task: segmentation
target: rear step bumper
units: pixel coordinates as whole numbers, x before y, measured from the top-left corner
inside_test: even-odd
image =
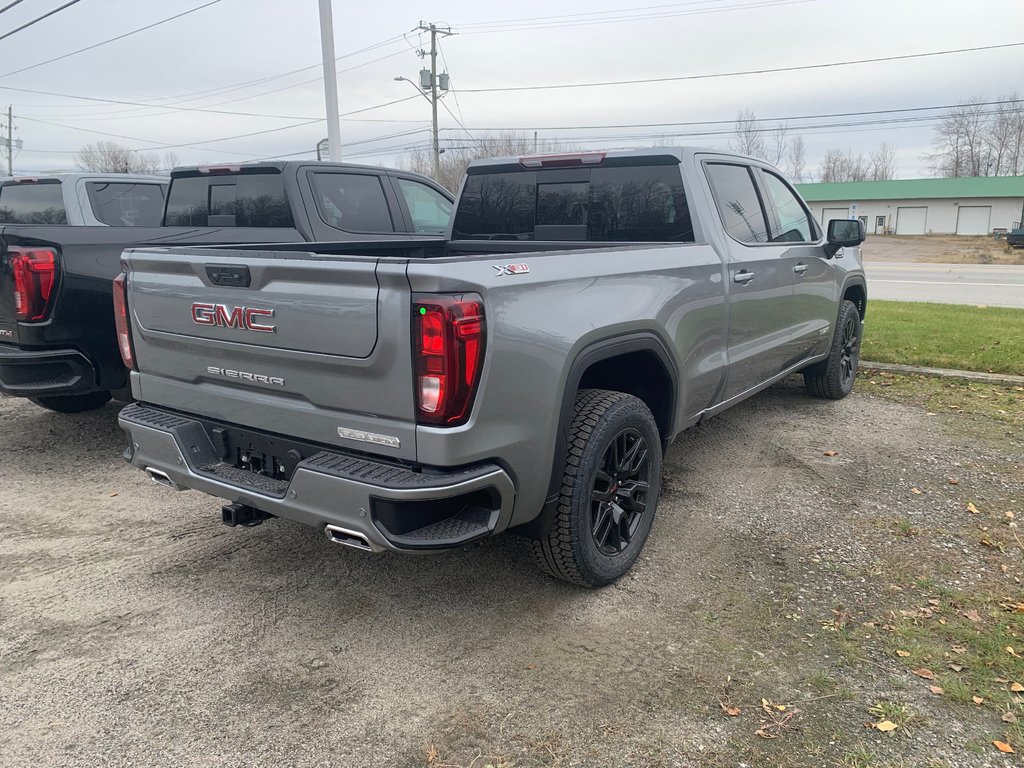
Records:
[[[219,462],[204,424],[175,413],[136,403],[126,407],[119,413],[119,425],[130,437],[125,457],[133,466],[145,470],[153,480],[176,490],[194,489],[283,518],[322,529],[331,541],[369,551],[423,551],[449,549],[506,529],[511,518],[515,492],[511,477],[497,465],[485,464],[439,472],[424,472],[347,453],[322,450],[298,463],[289,481],[271,478]]]
[[[85,394],[94,390],[97,379],[96,369],[84,354],[74,349],[58,349],[40,350],[26,349],[7,344],[0,344],[0,391],[7,395],[27,397]]]

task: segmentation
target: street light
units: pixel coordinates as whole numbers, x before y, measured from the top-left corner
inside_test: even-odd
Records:
[[[437,91],[434,85],[434,76],[431,72],[431,89],[433,98],[427,96],[421,87],[413,81],[403,76],[394,77],[394,81],[405,81],[413,85],[418,94],[422,96],[431,104],[432,112],[433,165],[435,180],[440,180],[440,154],[437,112]]]

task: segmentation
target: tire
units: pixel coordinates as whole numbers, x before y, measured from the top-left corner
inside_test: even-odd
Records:
[[[62,396],[53,396],[30,398],[31,402],[38,406],[53,411],[66,414],[77,413],[98,409],[107,403],[111,398],[111,393],[106,391],[98,391],[80,395]]]
[[[804,371],[804,378],[806,389],[812,396],[835,400],[845,398],[853,389],[858,364],[863,325],[856,305],[848,300],[842,300],[828,358]]]
[[[596,587],[610,584],[625,574],[637,560],[651,529],[660,489],[662,458],[661,440],[654,417],[644,401],[628,394],[604,390],[582,390],[576,396],[567,452],[555,514],[548,526],[530,546],[537,565],[549,575],[581,586]]]

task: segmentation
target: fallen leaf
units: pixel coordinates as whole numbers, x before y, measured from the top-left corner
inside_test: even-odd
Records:
[[[1011,712],[1007,712],[1002,715],[1002,721],[1008,723],[1017,723],[1017,718],[1015,714]]]
[[[1006,753],[1014,753],[1015,751],[1012,746],[1006,743],[1001,741],[996,740],[992,742],[995,747],[1001,752]]]
[[[900,649],[895,651],[897,656],[905,658],[911,656],[911,652],[904,650]]]
[[[720,706],[725,714],[731,717],[736,717],[741,714],[741,710],[739,707],[731,706],[727,706],[724,702],[720,702]]]
[[[954,478],[949,478],[948,482],[950,486],[951,485],[955,485],[954,486],[959,484],[959,480]]]
[[[980,706],[984,702],[984,698],[982,697],[976,696],[972,696],[972,700],[976,705]]]
[[[958,673],[962,671],[963,671],[964,667],[958,664],[950,664],[949,666],[951,670]]]
[[[831,450],[827,450],[829,451],[825,451],[823,455],[827,457],[832,457],[837,456],[839,455],[837,451]]]
[[[1010,510],[1006,510],[1004,514],[1007,519],[1011,519],[1011,520],[1015,518],[1015,513]]]
[[[1000,564],[999,568],[1002,573],[1007,573],[1009,569],[1007,565],[1005,564]]]
[[[1005,648],[1006,652],[1013,656],[1017,658],[1021,658],[1017,651],[1015,650],[1013,646],[1006,646]]]
[[[532,670],[536,669],[537,665],[535,664],[527,664],[526,667],[527,670]]]
[[[912,487],[910,491],[914,494],[919,495],[923,493],[920,489],[916,487]]]
[[[883,732],[889,732],[894,730],[898,727],[896,724],[888,720],[884,720],[872,725],[877,730]]]
[[[940,600],[936,599],[930,599],[929,598],[928,603],[933,606],[940,606]]]
[[[913,674],[925,679],[932,680],[936,679],[935,673],[930,670],[926,668],[918,668],[920,669],[913,670]]]
[[[957,654],[962,654],[966,652],[966,647],[958,644],[951,645],[951,651]]]
[[[1024,685],[1017,682],[1013,682],[1010,687],[1010,691],[1017,693],[1024,692]]]
[[[966,505],[967,511],[972,514],[980,514],[980,509],[979,511],[972,501]]]
[[[755,732],[759,737],[770,740],[774,739],[779,737],[780,733],[776,732],[772,733],[767,732],[764,728],[759,729]]]
[[[110,497],[116,497],[118,496],[118,492],[111,492],[110,495]],[[1012,513],[1008,513],[1007,512],[1008,516],[1012,517]]]
[[[996,683],[1005,684],[1006,684],[1010,682],[1008,679],[1000,677],[995,677],[997,678],[994,678]]]
[[[967,618],[973,622],[981,622],[982,618],[976,610],[964,611],[963,615]]]
[[[931,685],[929,688],[930,692],[937,695],[941,695],[944,693],[944,689],[942,687],[935,685]]]

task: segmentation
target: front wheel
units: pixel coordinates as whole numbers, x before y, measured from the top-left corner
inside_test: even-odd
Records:
[[[99,408],[106,404],[111,398],[111,393],[106,391],[98,391],[80,395],[60,396],[50,396],[30,398],[31,403],[56,412],[69,414],[83,412]]]
[[[626,573],[637,560],[651,529],[660,488],[662,456],[660,436],[653,415],[644,402],[628,394],[604,390],[583,390],[576,397],[567,454],[555,516],[538,540],[531,543],[534,558],[542,570],[555,577],[587,587],[609,585]]]
[[[862,331],[862,323],[859,312],[855,304],[845,299],[841,304],[828,358],[804,371],[805,386],[811,395],[828,399],[842,399],[852,391],[858,365]]]

